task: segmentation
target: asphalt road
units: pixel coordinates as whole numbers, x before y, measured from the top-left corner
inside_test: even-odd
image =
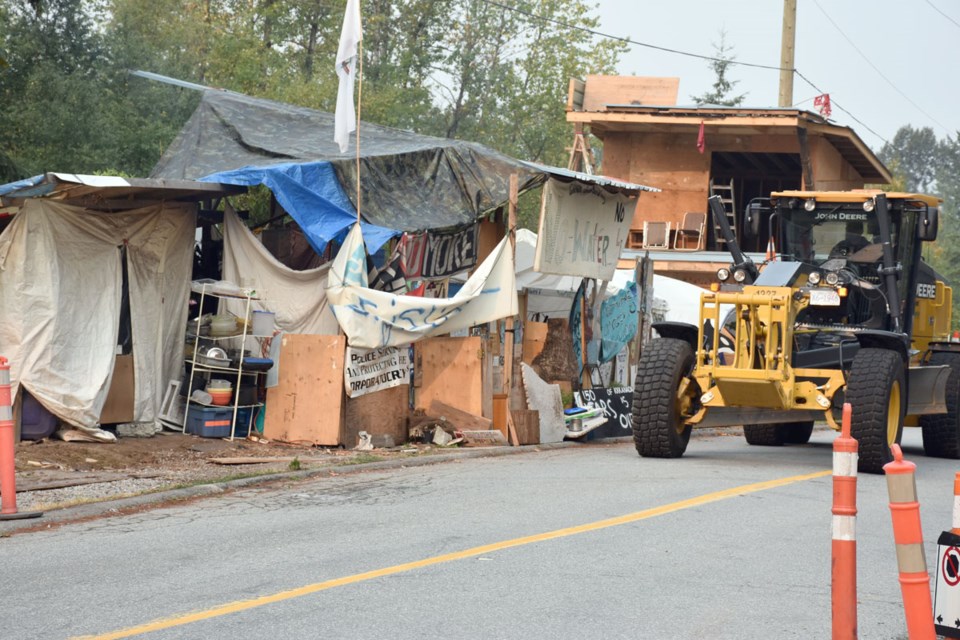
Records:
[[[830,638],[831,432],[816,431],[811,445],[780,448],[748,447],[740,436],[695,437],[681,460],[641,460],[629,444],[591,445],[294,483],[282,488],[250,488],[219,497],[124,517],[108,518],[0,540],[0,634],[4,638],[124,637],[229,639],[246,638],[712,638]],[[881,476],[859,477],[859,623],[861,639],[906,638],[885,482]],[[936,537],[950,527],[956,462],[922,458],[918,429],[905,433],[905,456],[915,462],[929,567],[935,565]]]

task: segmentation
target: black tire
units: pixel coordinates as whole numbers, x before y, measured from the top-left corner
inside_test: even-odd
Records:
[[[785,444],[804,444],[808,442],[811,436],[814,424],[812,421],[792,423],[778,423],[754,425],[743,425],[744,436],[748,444],[758,446],[781,446]]]
[[[805,444],[809,442],[814,428],[814,421],[803,421],[805,422],[785,423],[783,432],[785,444]]]
[[[748,444],[756,446],[782,446],[786,441],[784,437],[784,430],[781,424],[777,423],[763,424],[743,425],[743,434]]]
[[[890,444],[899,443],[902,433],[906,402],[903,361],[898,353],[890,350],[873,348],[861,348],[853,360],[845,391],[845,401],[852,405],[851,435],[859,442],[859,461],[858,468],[861,473],[883,474],[883,465],[892,460]]]
[[[946,395],[947,414],[942,414],[921,416],[920,422],[922,433],[924,451],[926,456],[954,459],[960,459],[960,354],[941,352],[932,354],[929,365],[950,365],[950,372],[947,383]]]
[[[690,345],[682,340],[662,338],[653,340],[645,347],[639,360],[637,377],[633,394],[632,417],[632,430],[636,450],[642,457],[674,458],[682,456],[688,444],[692,427],[683,423],[683,416],[678,397],[678,391],[684,378],[691,373],[694,363],[694,354]],[[699,390],[694,382],[690,381],[691,389],[687,397],[694,401],[699,401]]]

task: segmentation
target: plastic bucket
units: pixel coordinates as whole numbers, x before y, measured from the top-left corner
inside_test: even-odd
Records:
[[[273,336],[275,324],[275,312],[255,310],[252,314],[252,335],[259,337],[269,337]]]

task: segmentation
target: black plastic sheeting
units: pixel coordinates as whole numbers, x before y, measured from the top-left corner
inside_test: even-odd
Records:
[[[517,172],[521,192],[543,183],[546,174],[477,143],[432,137],[361,122],[360,159],[362,217],[373,224],[397,230],[435,229],[470,223],[508,200],[510,175]],[[356,155],[353,138],[345,155],[333,141],[334,114],[224,91],[207,90],[193,115],[151,173],[151,178],[197,179],[216,173],[248,166],[265,167],[273,164],[330,161],[347,196],[356,207]]]

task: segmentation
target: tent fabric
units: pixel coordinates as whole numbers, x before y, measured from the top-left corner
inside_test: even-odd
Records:
[[[509,175],[518,173],[521,192],[541,183],[546,177],[532,167],[476,143],[426,136],[363,122],[360,126],[361,211],[365,221],[391,230],[410,231],[448,227],[471,222],[509,199]],[[242,168],[329,161],[347,198],[356,198],[356,150],[353,138],[347,152],[342,154],[333,139],[334,114],[225,91],[206,90],[196,110],[151,173],[152,178],[196,179]],[[343,209],[343,203],[298,192],[288,182],[271,187],[278,199],[305,197],[326,212],[332,204]],[[302,176],[324,180],[323,192],[334,188],[329,175],[320,175]],[[321,192],[311,183],[306,191]],[[283,194],[289,188],[293,194]]]
[[[252,233],[228,205],[224,215],[224,232],[223,279],[234,283],[251,282],[260,300],[251,301],[252,310],[264,310],[276,313],[276,327],[287,333],[322,335],[336,335],[339,331],[339,326],[326,297],[327,278],[330,267],[329,263],[318,268],[301,271],[293,270],[279,262]],[[227,310],[241,317],[245,314],[244,302],[236,300],[228,300]]]
[[[121,246],[127,247],[135,385],[134,392],[134,421],[154,422],[168,381],[181,377],[183,345],[196,222],[195,205],[179,204],[158,205],[119,213],[103,213],[45,200],[28,200],[0,237],[0,352],[10,360],[14,394],[21,384],[57,417],[74,426],[96,430],[111,380],[118,340],[122,291]]]
[[[297,222],[316,253],[322,254],[327,244],[332,240],[342,241],[350,226],[357,220],[356,211],[340,185],[330,162],[310,162],[300,164],[286,163],[264,167],[248,167],[217,173],[203,177],[200,181],[246,186],[265,185],[271,190],[282,207]],[[374,253],[391,238],[397,236],[401,232],[362,222],[365,241],[370,252]]]
[[[392,294],[367,288],[366,258],[359,226],[355,225],[334,260],[329,277],[328,295],[341,328],[348,338],[351,347],[374,348],[407,344],[425,337],[443,334],[518,314],[518,304],[513,260],[508,237],[504,238],[478,267],[456,295],[450,298],[430,298]]]

